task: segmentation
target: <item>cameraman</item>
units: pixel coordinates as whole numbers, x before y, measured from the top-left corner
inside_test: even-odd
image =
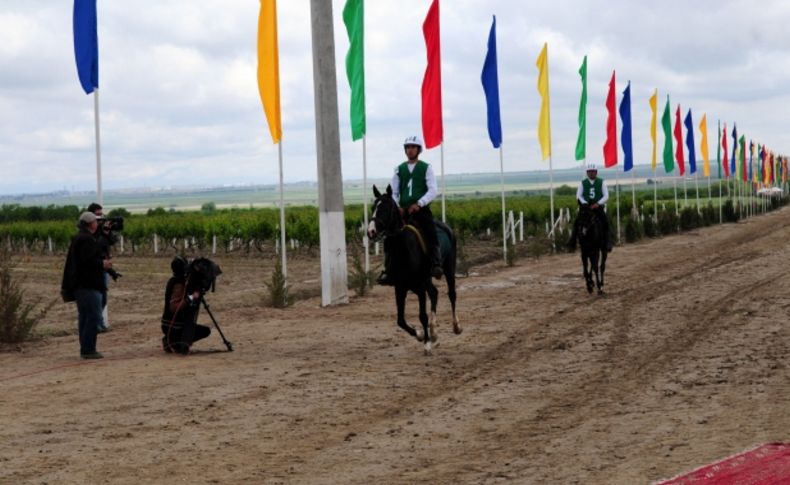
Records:
[[[96,239],[101,249],[103,258],[110,259],[112,246],[116,244],[118,240],[117,236],[112,231],[112,222],[104,219],[103,208],[100,204],[94,202],[89,205],[87,210],[96,215],[99,223],[99,229],[95,234]],[[107,308],[109,281],[111,275],[114,281],[121,275],[112,269],[104,271],[103,277],[105,285],[105,289],[102,293],[102,320],[97,332],[102,333],[108,331],[109,327]]]
[[[191,285],[187,276],[188,264],[185,258],[177,257],[171,261],[172,276],[167,283],[165,291],[164,306],[161,322],[162,331],[164,335],[162,339],[163,350],[188,355],[190,346],[195,342],[209,336],[212,331],[209,327],[197,324],[197,319],[202,296],[198,285]]]

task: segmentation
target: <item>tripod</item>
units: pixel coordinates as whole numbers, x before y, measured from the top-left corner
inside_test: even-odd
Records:
[[[211,311],[209,306],[201,292],[200,300],[203,306],[210,317],[215,327],[219,333],[223,341],[226,346],[228,351],[233,351],[232,343],[226,339],[217,321],[213,315]]]

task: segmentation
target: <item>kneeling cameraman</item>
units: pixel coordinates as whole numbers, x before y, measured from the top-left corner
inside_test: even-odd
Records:
[[[198,286],[189,284],[187,276],[188,264],[184,258],[176,256],[171,263],[173,275],[168,281],[165,292],[164,310],[161,321],[161,327],[164,334],[162,339],[163,349],[167,352],[175,352],[188,355],[190,346],[195,342],[209,336],[212,331],[209,327],[197,324],[197,320],[201,298],[201,292]]]

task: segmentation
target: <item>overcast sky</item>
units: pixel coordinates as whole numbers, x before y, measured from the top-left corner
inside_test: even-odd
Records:
[[[549,45],[553,163],[558,168],[573,167],[581,86],[578,71],[584,55],[588,55],[588,160],[601,162],[606,116],[604,102],[612,69],[617,71],[618,103],[628,80],[632,83],[632,110],[636,164],[649,163],[650,150],[648,98],[655,87],[659,92],[659,119],[668,93],[673,109],[693,110],[696,125],[707,112],[713,158],[716,121],[737,122],[739,132],[784,154],[790,145],[787,115],[790,110],[790,2],[782,0],[632,2],[623,0],[581,1],[444,0],[440,5],[446,173],[491,172],[499,170],[499,157],[487,138],[485,102],[480,77],[492,15],[497,14],[500,90],[506,172],[548,168],[541,158],[535,130],[539,106],[535,61],[544,42]],[[278,175],[276,146],[272,144],[256,85],[256,34],[259,3],[254,0],[171,0],[99,1],[100,107],[104,188],[209,184],[275,183]],[[64,189],[90,190],[96,187],[93,100],[81,90],[75,69],[72,34],[72,4],[69,0],[1,0],[0,5],[0,194]],[[406,136],[420,133],[420,88],[427,60],[421,26],[431,0],[375,0],[366,3],[366,71],[368,176],[385,178],[403,157],[401,143]],[[285,182],[316,180],[315,135],[309,0],[287,0],[278,3],[284,165]],[[356,180],[362,176],[362,142],[351,143],[348,113],[349,89],[343,65],[348,43],[341,15],[345,0],[333,0],[343,178]],[[425,152],[422,158],[439,168],[439,148]],[[659,126],[659,155],[663,138]]]

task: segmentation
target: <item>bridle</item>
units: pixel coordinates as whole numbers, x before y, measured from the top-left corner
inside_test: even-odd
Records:
[[[398,234],[403,231],[405,224],[400,214],[398,206],[389,195],[383,194],[377,199],[375,203],[373,215],[371,219],[375,226],[376,232],[373,239],[377,239],[382,236],[393,236]],[[386,218],[382,215],[378,213],[384,202],[388,202],[390,208]],[[381,232],[378,228],[382,228]]]

